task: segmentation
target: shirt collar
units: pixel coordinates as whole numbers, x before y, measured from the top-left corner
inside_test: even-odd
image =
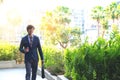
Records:
[[[32,35],[32,39],[34,36],[35,35]],[[29,38],[30,38],[29,34],[28,37]]]

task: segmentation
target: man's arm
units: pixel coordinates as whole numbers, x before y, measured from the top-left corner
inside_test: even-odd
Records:
[[[41,46],[39,38],[38,39],[38,49],[42,62],[44,61],[44,58]]]
[[[19,47],[20,52],[25,53],[24,47],[23,43],[24,45],[23,39],[23,37],[20,44],[20,49]]]

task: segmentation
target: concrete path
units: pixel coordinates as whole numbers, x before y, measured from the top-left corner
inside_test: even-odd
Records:
[[[0,80],[25,80],[25,69],[21,69],[20,68],[16,69],[0,69]],[[37,74],[37,80],[46,80],[48,79],[43,79],[39,76]]]

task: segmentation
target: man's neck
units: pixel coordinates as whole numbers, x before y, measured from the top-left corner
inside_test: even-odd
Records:
[[[33,34],[28,34],[29,37],[33,37]]]

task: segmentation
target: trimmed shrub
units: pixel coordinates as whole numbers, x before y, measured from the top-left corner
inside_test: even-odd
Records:
[[[64,59],[63,54],[61,50],[53,46],[43,46],[43,50],[45,61],[45,68],[47,68],[51,73],[52,74],[56,75],[57,74],[63,74],[64,72],[64,61],[63,63]]]
[[[8,44],[3,44],[1,45],[0,46],[0,61],[13,60],[15,60],[15,55],[18,51],[16,46]]]
[[[106,40],[102,38],[98,38],[98,40],[92,44],[90,44],[86,42],[83,44],[78,48],[71,50],[73,49],[66,50],[65,53],[65,75],[70,78],[72,78],[72,80],[120,80],[120,35],[116,35],[118,36],[115,36],[115,38],[108,41],[106,41]]]

